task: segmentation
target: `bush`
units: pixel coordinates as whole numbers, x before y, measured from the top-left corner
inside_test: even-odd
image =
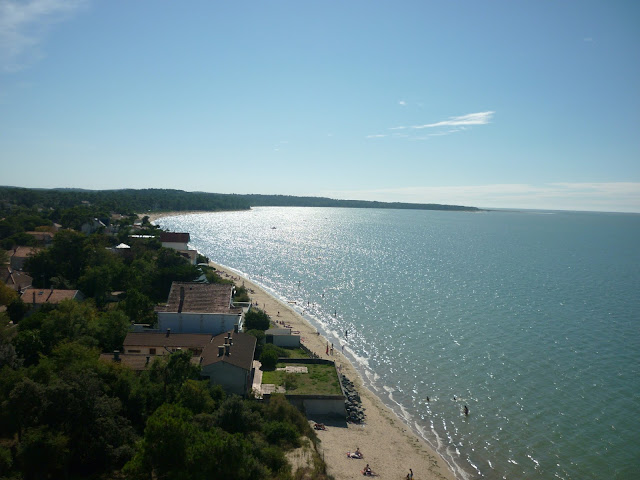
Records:
[[[262,370],[275,370],[278,359],[278,354],[273,350],[268,349],[264,349],[260,357],[260,361],[262,364]]]
[[[245,330],[251,330],[255,329],[264,331],[270,328],[270,317],[262,310],[258,308],[252,308],[245,314],[244,325]]]
[[[266,438],[271,444],[274,444],[286,446],[299,447],[300,443],[298,432],[294,425],[280,421],[272,421],[265,424],[263,431]]]

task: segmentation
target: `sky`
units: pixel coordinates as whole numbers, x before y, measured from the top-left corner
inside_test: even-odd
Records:
[[[68,187],[94,189],[169,188],[191,191],[326,196],[330,198],[466,205],[481,207],[640,212],[640,1],[547,0],[296,1],[0,0],[0,185],[43,188]]]

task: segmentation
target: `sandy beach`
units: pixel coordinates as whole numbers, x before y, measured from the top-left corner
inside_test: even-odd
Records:
[[[299,331],[304,345],[322,358],[334,360],[339,371],[353,381],[360,394],[366,414],[365,423],[360,425],[323,418],[309,418],[310,422],[321,421],[327,425],[327,431],[317,431],[320,441],[320,450],[328,466],[328,473],[338,480],[362,478],[361,471],[367,463],[380,478],[401,480],[406,479],[410,468],[414,471],[414,479],[443,479],[454,480],[455,476],[446,463],[426,442],[419,437],[405,424],[377,397],[364,386],[361,377],[347,358],[343,356],[339,345],[335,345],[333,355],[326,353],[327,341],[313,326],[287,304],[273,297],[256,284],[241,276],[237,273],[220,265],[210,262],[213,267],[222,272],[223,278],[232,278],[237,285],[243,285],[249,289],[251,299],[269,314],[274,321],[279,321],[291,326],[294,331]],[[346,453],[357,448],[363,453],[365,459],[349,459]],[[151,216],[150,221],[167,216],[186,213],[178,212]]]

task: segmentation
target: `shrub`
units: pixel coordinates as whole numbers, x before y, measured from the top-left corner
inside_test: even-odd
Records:
[[[262,370],[275,370],[278,359],[278,355],[274,350],[264,349],[260,357],[260,361],[262,364]]]
[[[244,324],[246,330],[251,330],[255,329],[264,331],[270,328],[270,317],[263,310],[256,308],[251,308],[245,315]]]

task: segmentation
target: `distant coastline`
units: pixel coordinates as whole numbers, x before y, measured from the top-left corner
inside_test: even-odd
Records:
[[[484,211],[478,207],[431,203],[425,204],[419,203],[387,202],[356,200],[340,200],[323,197],[251,194],[227,194],[200,192],[189,192],[172,189],[129,189],[107,190],[90,190],[67,188],[39,189],[6,186],[0,186],[0,202],[18,198],[25,204],[56,205],[76,204],[80,203],[103,206],[113,211],[126,212],[179,212],[247,210],[252,207],[272,206],[358,208],[403,209],[477,212]]]

